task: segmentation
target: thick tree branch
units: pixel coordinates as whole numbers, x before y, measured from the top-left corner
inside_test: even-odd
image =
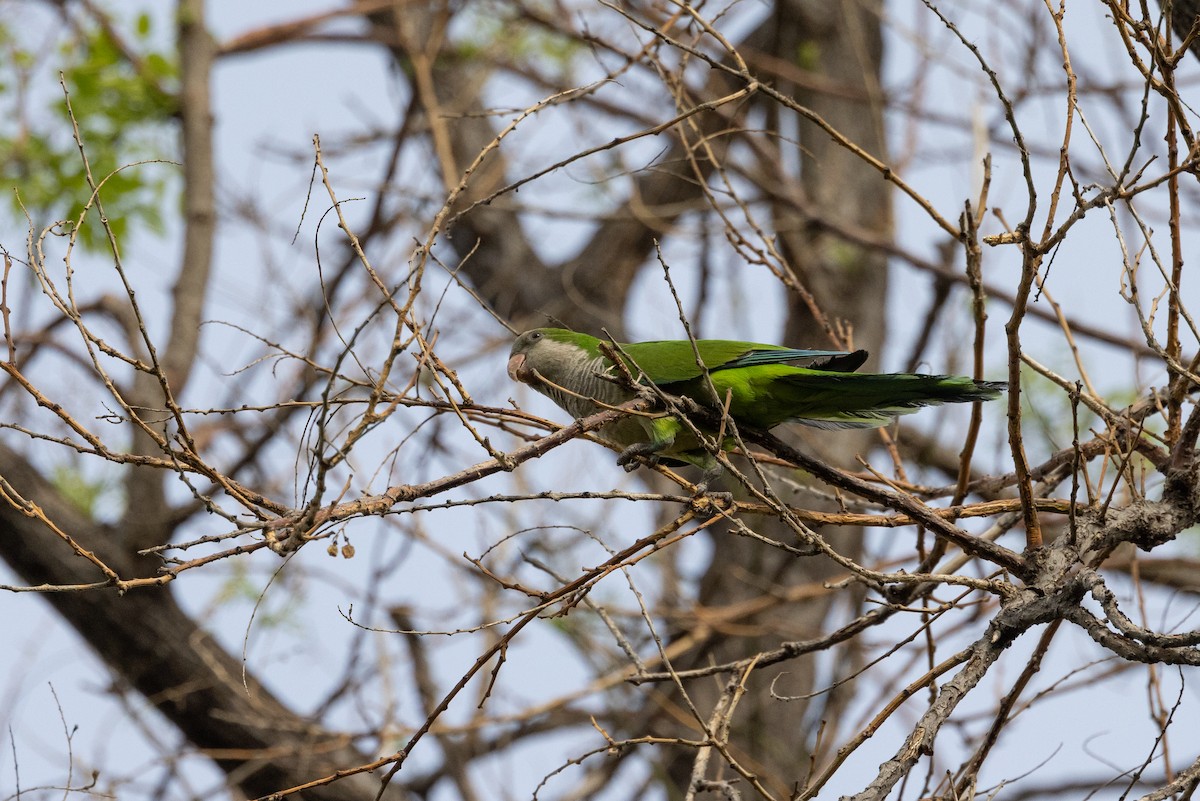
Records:
[[[209,754],[247,796],[262,796],[333,772],[342,767],[369,761],[345,735],[327,731],[287,708],[251,675],[243,686],[243,666],[179,608],[167,588],[150,588],[122,594],[114,590],[48,593],[45,598],[65,618],[114,674],[145,697],[201,751]],[[105,579],[103,573],[48,532],[42,524],[6,503],[0,505],[0,557],[29,584],[80,585]],[[2,475],[22,496],[38,504],[51,520],[118,573],[129,575],[135,568],[113,529],[86,519],[18,453],[0,444]],[[363,775],[314,791],[310,798],[332,801],[363,801],[374,798],[379,782]],[[384,797],[397,800],[406,796],[397,785]]]

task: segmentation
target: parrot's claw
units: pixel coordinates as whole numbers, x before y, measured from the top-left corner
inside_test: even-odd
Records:
[[[657,450],[661,449],[651,443],[645,442],[632,445],[624,449],[617,457],[617,464],[623,467],[626,472],[633,472],[639,465],[639,457],[644,458],[646,462],[652,466],[658,462]]]
[[[734,505],[734,498],[733,493],[724,491],[709,491],[709,486],[721,477],[723,470],[720,464],[715,462],[705,469],[699,482],[696,484],[691,504],[694,510],[701,513],[723,509],[732,509]]]
[[[709,492],[704,484],[698,484],[689,504],[690,508],[694,511],[701,514],[715,514],[723,510],[732,510],[735,504],[734,493],[724,491],[714,492]]]
[[[697,485],[698,494],[707,492],[707,488],[721,477],[724,471],[720,463],[714,459],[704,470],[700,480]]]

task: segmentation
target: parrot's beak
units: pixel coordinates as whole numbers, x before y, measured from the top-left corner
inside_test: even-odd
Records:
[[[507,365],[507,371],[509,376],[512,380],[524,383],[530,378],[529,371],[525,369],[525,364],[526,358],[524,354],[518,353],[511,356]]]

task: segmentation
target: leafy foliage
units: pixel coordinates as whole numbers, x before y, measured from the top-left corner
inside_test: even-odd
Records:
[[[135,53],[129,53],[130,43],[118,41],[106,27],[97,23],[86,29],[77,28],[59,44],[57,63],[35,71],[39,58],[8,26],[0,25],[1,62],[0,87],[14,89],[0,94],[13,106],[4,116],[12,121],[0,135],[0,186],[10,190],[5,201],[19,218],[28,216],[38,228],[57,218],[79,223],[92,193],[88,178],[88,165],[113,232],[119,237],[132,230],[162,231],[162,207],[168,188],[167,180],[148,170],[128,169],[127,164],[170,158],[174,152],[170,128],[179,104],[174,89],[179,74],[176,57],[153,50],[151,17],[142,14],[133,29]],[[106,236],[98,225],[86,225],[78,232],[84,247],[101,248]],[[71,135],[72,119],[81,140],[87,143],[87,165]],[[41,86],[56,74],[69,97]],[[31,106],[33,97],[46,98],[44,107]]]

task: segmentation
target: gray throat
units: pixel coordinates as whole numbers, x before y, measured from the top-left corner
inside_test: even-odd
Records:
[[[577,394],[570,394],[548,384],[539,384],[536,388],[575,418],[583,418],[602,410],[602,406],[594,403],[591,398],[612,407],[635,397],[633,393],[602,377],[601,374],[612,375],[607,360],[601,355],[592,360],[573,363],[563,369],[545,377],[555,383]]]

